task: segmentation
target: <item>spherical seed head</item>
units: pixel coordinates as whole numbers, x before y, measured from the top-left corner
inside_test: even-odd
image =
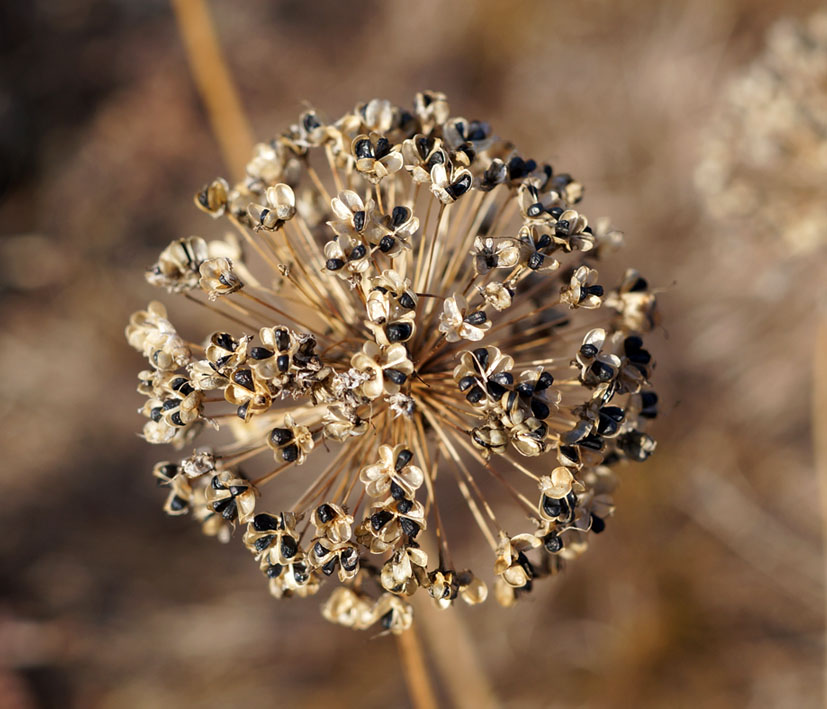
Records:
[[[423,91],[410,111],[373,99],[331,123],[309,110],[286,133],[256,147],[243,181],[231,187],[219,177],[196,195],[197,205],[242,235],[213,241],[191,236],[171,243],[147,274],[148,281],[212,310],[217,329],[195,342],[180,336],[159,302],[133,316],[125,334],[151,365],[139,377],[147,441],[183,447],[205,428],[229,428],[234,441],[156,466],[154,476],[168,490],[164,509],[172,515],[192,514],[206,533],[226,541],[237,524],[247,525],[242,540],[258,563],[273,597],[310,596],[324,583],[341,583],[322,608],[325,618],[352,627],[401,633],[413,620],[407,596],[425,591],[439,607],[485,601],[489,589],[482,577],[444,565],[451,552],[444,546],[434,567],[420,545],[433,534],[445,545],[442,520],[461,511],[439,501],[441,487],[456,479],[474,522],[494,554],[494,597],[511,606],[563,560],[580,554],[612,513],[613,465],[622,460],[643,461],[656,445],[643,426],[657,414],[657,399],[649,383],[654,365],[641,337],[657,323],[654,294],[634,270],[614,290],[601,281],[598,265],[620,239],[603,221],[593,230],[578,205],[584,190],[571,176],[519,154],[485,122],[451,116],[445,95]],[[287,511],[266,512],[268,489],[303,465],[307,487]],[[517,499],[529,530],[512,536],[500,526],[501,510]],[[436,476],[438,463],[457,475]],[[259,473],[241,474],[241,463]]]

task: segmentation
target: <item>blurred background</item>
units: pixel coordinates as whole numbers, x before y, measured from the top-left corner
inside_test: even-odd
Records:
[[[446,91],[454,114],[487,120],[525,152],[573,174],[587,187],[582,210],[593,218],[608,214],[627,237],[618,261],[638,267],[661,292],[663,325],[648,341],[659,362],[655,380],[663,405],[654,429],[659,450],[647,463],[623,471],[615,517],[587,554],[510,611],[489,603],[447,614],[419,607],[419,633],[442,706],[463,705],[462,686],[481,689],[496,707],[821,707],[824,702],[824,590],[823,517],[815,448],[824,449],[827,353],[824,319],[825,233],[804,251],[746,219],[725,219],[711,209],[697,174],[732,81],[763,53],[768,30],[783,16],[806,20],[819,3],[736,0],[664,3],[655,0],[358,2],[278,0],[273,2],[209,3],[222,46],[256,138],[266,140],[288,126],[309,103],[331,117],[375,96],[408,106],[421,88]],[[149,470],[163,453],[141,442],[135,377],[143,362],[122,337],[129,315],[158,294],[143,280],[143,270],[173,237],[221,235],[220,226],[194,208],[191,195],[215,175],[239,178],[226,167],[189,69],[174,13],[162,0],[11,0],[0,7],[0,362],[3,370],[0,564],[0,707],[319,706],[409,706],[394,639],[338,628],[321,619],[317,600],[275,602],[245,553],[202,536],[196,526],[165,516]],[[771,193],[795,183],[798,167],[782,162],[761,184]],[[479,545],[473,531],[454,544],[474,566]]]

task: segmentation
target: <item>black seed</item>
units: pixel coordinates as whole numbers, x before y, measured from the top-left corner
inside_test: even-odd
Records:
[[[467,173],[446,188],[446,192],[455,200],[460,196],[466,193],[470,189],[472,180],[471,175]]]
[[[505,404],[506,412],[510,413],[516,406],[519,394],[515,391],[508,392],[508,395]]]
[[[503,386],[510,386],[514,383],[513,375],[509,372],[501,372],[495,374],[491,377],[489,381],[493,381]]]
[[[172,511],[180,511],[184,509],[188,506],[187,500],[176,495],[170,501],[169,506]]]
[[[170,419],[174,425],[181,427],[186,425],[181,419],[180,412],[176,412],[171,415]]]
[[[246,421],[248,413],[249,407],[250,402],[248,401],[238,407],[236,413],[239,418]]]
[[[380,623],[383,629],[390,630],[393,624],[393,609],[385,613],[380,619]]]
[[[487,348],[483,347],[474,350],[472,354],[476,359],[483,370],[487,369],[489,364],[489,354]]]
[[[396,506],[397,510],[400,514],[406,514],[410,511],[413,506],[413,502],[407,499],[403,499],[398,501]]]
[[[232,358],[232,355],[226,355],[216,360],[215,365],[213,368],[217,370],[224,367]]]
[[[379,160],[386,156],[390,151],[391,146],[389,142],[386,138],[382,137],[377,141],[375,149],[375,159]]]
[[[528,381],[524,381],[517,385],[516,390],[519,395],[525,397],[529,397],[533,396],[535,389],[535,383]]]
[[[261,552],[268,548],[271,544],[274,538],[274,535],[266,535],[257,539],[254,543],[254,547],[257,552]]]
[[[549,212],[555,219],[559,219],[559,217],[563,214],[564,210],[563,208],[559,207],[554,207],[549,210]]]
[[[622,436],[618,441],[619,448],[631,459],[637,462],[642,462],[646,460],[651,453],[652,438],[647,435],[639,432],[632,432]]]
[[[348,548],[339,554],[340,561],[343,568],[348,571],[355,569],[358,563],[358,555],[355,550],[351,548]]]
[[[477,311],[468,315],[464,319],[465,322],[472,325],[481,325],[486,322],[487,318],[485,311]]]
[[[383,370],[383,375],[397,385],[402,385],[407,379],[407,375],[399,370],[392,368],[387,368]]]
[[[536,242],[535,245],[535,249],[539,251],[548,248],[552,243],[551,237],[547,234],[542,234]]]
[[[529,257],[527,264],[531,270],[535,270],[539,269],[542,265],[544,261],[544,255],[540,253],[535,251]]]
[[[327,555],[329,550],[323,546],[320,542],[316,542],[314,546],[314,552],[317,557],[322,558]]]
[[[271,565],[266,569],[265,574],[268,578],[273,579],[277,578],[281,573],[283,569],[283,566],[279,564],[274,564],[276,565]]]
[[[267,208],[265,208],[260,212],[259,219],[259,225],[263,225],[267,217],[271,210]]]
[[[389,511],[383,509],[373,514],[370,518],[372,528],[376,531],[380,530],[383,527],[394,517]]]
[[[177,475],[179,471],[179,466],[172,463],[168,463],[164,465],[159,467],[158,472],[168,479],[170,479]]]
[[[316,118],[315,114],[311,112],[304,115],[303,122],[304,129],[309,132],[321,126],[320,122]]]
[[[155,422],[159,422],[162,418],[163,414],[161,407],[153,407],[150,412],[150,416],[151,420]]]
[[[334,573],[337,561],[337,557],[334,557],[321,567],[323,574],[329,576]]]
[[[587,448],[598,451],[603,449],[603,443],[602,439],[598,436],[592,433],[588,436],[578,441],[578,445]]]
[[[395,482],[391,480],[390,491],[392,496],[395,500],[399,501],[405,498],[405,492],[402,487]]]
[[[550,407],[540,399],[534,398],[531,401],[531,408],[533,416],[539,419],[546,419],[550,414]]]
[[[554,377],[550,373],[543,371],[537,381],[535,388],[538,391],[542,391],[548,388],[554,382]]]
[[[600,417],[606,417],[618,423],[624,419],[625,413],[622,408],[615,406],[607,406],[600,409]]]
[[[605,382],[610,381],[613,377],[615,372],[614,368],[600,361],[596,361],[591,365],[590,370],[595,377],[600,381]]]
[[[486,389],[489,395],[495,399],[499,399],[507,392],[506,388],[491,379],[486,382]]]
[[[213,489],[220,490],[226,489],[222,482],[220,480],[218,476],[214,476],[211,481],[211,485]]]
[[[281,454],[282,458],[285,462],[293,462],[297,460],[299,456],[299,450],[298,446],[294,443],[287,446],[281,450]]]
[[[357,142],[354,148],[355,155],[357,159],[372,158],[374,157],[373,147],[369,139],[364,139]]]
[[[595,533],[595,534],[599,534],[604,531],[606,526],[604,520],[592,513],[591,518],[591,531]]]
[[[409,220],[410,216],[410,209],[403,206],[395,206],[392,212],[392,224],[395,229]]]
[[[542,204],[538,202],[537,203],[530,205],[526,211],[527,215],[530,217],[534,217],[538,216],[543,213],[544,209]]]
[[[283,535],[281,540],[280,549],[282,556],[287,559],[293,558],[298,553],[298,545],[296,540],[292,537],[288,535]]]
[[[240,386],[251,391],[254,390],[254,384],[251,369],[238,369],[233,374],[233,381]]]
[[[564,500],[556,498],[551,498],[543,494],[542,505],[543,510],[549,517],[558,517],[562,515],[564,511],[564,505],[567,510],[567,506]]]
[[[205,186],[203,190],[198,194],[198,200],[201,205],[209,210],[208,191],[209,186]]]
[[[277,328],[274,332],[277,349],[281,352],[286,351],[290,345],[290,335],[288,330],[284,328]]]
[[[418,534],[420,530],[420,526],[415,522],[411,520],[403,517],[400,521],[400,525],[402,530],[404,534],[411,538],[415,538]]]
[[[233,497],[236,497],[246,492],[249,488],[249,486],[243,485],[231,485],[228,489]]]
[[[261,513],[255,516],[253,520],[253,526],[256,531],[267,531],[276,530],[280,528],[279,520],[275,517],[269,514]]]
[[[595,357],[598,353],[598,349],[595,345],[591,344],[583,344],[580,349],[580,354],[585,358],[589,359]]]
[[[647,418],[655,418],[657,415],[657,407],[658,399],[657,394],[653,391],[641,392],[641,407],[640,416]]]
[[[431,155],[428,161],[427,166],[428,171],[430,172],[434,165],[441,164],[445,164],[445,155],[442,150],[438,150]]]
[[[559,220],[555,226],[555,233],[559,236],[567,236],[568,229],[572,226],[568,220]]]
[[[490,131],[490,127],[487,123],[478,121],[471,121],[466,135],[464,136],[466,140],[473,141],[481,141],[485,139]]]
[[[415,302],[411,295],[407,291],[399,297],[399,301],[400,306],[406,309],[413,309],[415,306]]]
[[[395,239],[389,235],[385,235],[379,242],[379,248],[382,253],[386,253],[390,251],[393,247],[395,243]]]
[[[276,446],[283,446],[293,440],[294,435],[291,429],[283,428],[273,428],[270,433],[270,441]]]
[[[235,519],[237,515],[237,506],[235,500],[232,498],[227,498],[222,500],[218,501],[213,504],[213,509],[225,519],[231,521]]]
[[[643,277],[638,277],[634,284],[629,288],[629,292],[637,292],[646,291],[648,288],[648,283]]]
[[[466,398],[470,403],[475,404],[482,400],[485,396],[485,393],[481,387],[475,385],[466,395]]]
[[[170,388],[176,391],[178,391],[183,385],[187,383],[187,379],[184,377],[177,377],[170,382]]]
[[[353,225],[355,230],[360,232],[364,228],[366,219],[366,214],[364,210],[361,210],[354,213],[353,218]]]
[[[536,574],[533,566],[528,560],[524,553],[520,552],[517,558],[517,562],[524,570],[528,579],[532,579]],[[524,587],[528,586],[527,583]]]
[[[357,260],[364,257],[366,254],[366,246],[360,244],[354,247],[349,256],[349,260]]]
[[[393,343],[405,341],[411,337],[413,330],[412,324],[405,322],[399,322],[389,325],[386,332],[389,342]]]
[[[559,450],[562,455],[567,459],[575,462],[579,462],[580,458],[578,450],[573,446],[561,446]]]
[[[468,375],[462,378],[461,378],[458,384],[460,391],[465,391],[469,388],[475,383],[476,379],[470,375]]]
[[[337,258],[332,258],[327,260],[325,265],[327,269],[331,271],[335,271],[340,269],[344,266],[345,262],[341,259]]]
[[[555,533],[551,533],[544,538],[544,546],[547,551],[551,553],[555,553],[560,551],[563,547],[563,543],[561,538]]]
[[[427,157],[431,150],[432,144],[427,137],[422,137],[416,140],[416,147],[421,159],[423,160]]]
[[[403,448],[396,457],[396,460],[393,465],[394,469],[397,473],[409,463],[410,463],[413,458],[413,453],[406,448]]]
[[[180,405],[180,399],[170,399],[163,402],[162,406],[162,410],[165,412],[175,408]]]
[[[276,361],[277,367],[280,372],[285,372],[289,370],[290,364],[290,356],[286,354],[282,354],[277,357]]]
[[[581,289],[581,300],[590,295],[601,297],[604,295],[604,289],[602,285],[597,284],[595,285],[587,286]]]
[[[322,524],[326,524],[328,522],[332,520],[336,517],[336,512],[331,506],[326,503],[324,503],[317,508],[316,513],[319,520]]]
[[[303,583],[307,581],[309,577],[309,575],[307,571],[307,567],[303,564],[293,564],[293,571],[294,577],[297,583]]]
[[[619,429],[619,425],[610,418],[601,416],[598,422],[597,432],[602,436],[613,436]]]
[[[252,359],[257,360],[261,360],[266,359],[273,356],[274,352],[268,348],[262,347],[253,347],[250,351],[250,355]]]

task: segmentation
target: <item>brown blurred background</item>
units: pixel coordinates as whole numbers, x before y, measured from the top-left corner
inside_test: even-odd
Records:
[[[615,516],[588,554],[511,611],[489,603],[456,611],[462,633],[424,621],[419,628],[442,704],[453,705],[452,682],[488,682],[500,705],[511,707],[820,707],[824,701],[824,572],[822,518],[811,431],[814,356],[827,366],[825,350],[817,350],[818,296],[824,282],[824,250],[805,259],[706,217],[692,183],[699,145],[726,82],[760,51],[767,28],[784,14],[805,18],[819,3],[736,0],[666,3],[655,0],[357,2],[280,0],[275,2],[210,3],[222,45],[257,139],[270,138],[294,120],[308,102],[332,117],[373,96],[408,105],[420,88],[445,91],[456,114],[488,120],[523,150],[577,176],[586,187],[585,213],[610,216],[628,238],[619,260],[638,267],[662,292],[663,327],[651,338],[663,411],[654,429],[660,448],[648,463],[625,470]],[[333,706],[409,706],[394,641],[328,625],[314,600],[274,601],[238,543],[221,546],[181,520],[166,518],[149,471],[161,452],[138,440],[140,397],[133,391],[142,361],[123,341],[128,315],[159,294],[143,281],[143,269],[171,239],[187,235],[220,236],[220,228],[191,204],[194,190],[226,170],[188,67],[173,13],[162,0],[10,0],[0,8],[0,274],[0,358],[3,373],[0,537],[0,707]],[[474,568],[489,568],[465,512],[453,537]],[[448,660],[458,645],[471,653],[477,670]]]

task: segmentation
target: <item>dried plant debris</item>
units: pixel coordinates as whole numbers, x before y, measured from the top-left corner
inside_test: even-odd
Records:
[[[784,240],[780,246],[801,253],[809,253],[827,245],[827,202],[824,191],[827,180],[827,11],[821,10],[805,21],[784,18],[771,27],[763,52],[729,83],[718,111],[705,137],[695,180],[709,212],[715,219],[729,219],[739,235]]]
[[[322,606],[325,618],[352,627],[401,632],[413,621],[408,597],[422,590],[442,609],[459,599],[473,605],[489,596],[485,578],[454,562],[440,514],[440,487],[456,484],[492,555],[494,598],[507,607],[584,550],[613,512],[614,468],[626,461],[645,461],[656,445],[643,428],[657,413],[657,397],[650,384],[654,363],[641,338],[658,323],[655,296],[644,278],[631,269],[615,288],[601,282],[597,266],[622,240],[604,221],[593,229],[579,207],[584,189],[574,178],[520,154],[483,122],[452,117],[444,95],[423,91],[410,111],[374,99],[331,123],[309,110],[286,133],[256,147],[244,180],[231,188],[223,178],[212,181],[195,196],[195,204],[239,235],[212,242],[193,236],[173,242],[146,273],[149,282],[213,310],[217,330],[191,341],[178,333],[158,301],[133,316],[125,334],[150,364],[139,376],[145,440],[188,449],[204,429],[229,428],[234,442],[156,465],[155,478],[167,491],[164,507],[170,515],[193,515],[207,534],[226,542],[238,526],[274,597],[313,595],[327,579],[341,584]],[[268,510],[264,492],[301,466],[310,471],[306,490],[288,509]],[[498,510],[517,507],[525,518],[523,530],[505,530]],[[242,468],[270,455],[272,471],[252,478]]]

